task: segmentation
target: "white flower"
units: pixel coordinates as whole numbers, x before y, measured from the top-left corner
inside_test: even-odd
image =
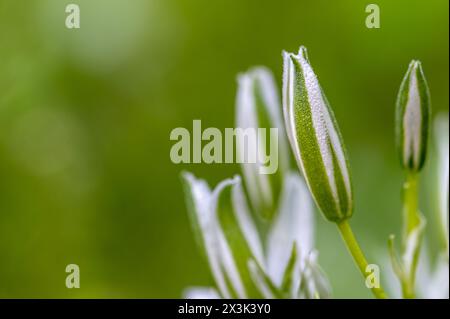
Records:
[[[251,216],[242,187],[240,176],[223,181],[211,192],[204,181],[196,179],[192,174],[184,173],[184,179],[189,211],[201,245],[205,251],[216,285],[218,295],[224,298],[277,298],[281,297],[298,298],[327,298],[330,294],[329,284],[316,262],[316,253],[313,248],[313,230],[311,205],[306,187],[297,173],[288,174],[283,187],[281,208],[268,235],[267,249],[265,249],[259,232]]]

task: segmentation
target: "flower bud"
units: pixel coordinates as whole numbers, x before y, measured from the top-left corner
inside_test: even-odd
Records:
[[[237,151],[252,208],[264,218],[271,219],[275,213],[281,189],[283,175],[287,170],[289,163],[288,145],[281,112],[280,101],[274,79],[270,71],[262,67],[256,67],[238,76],[238,88],[236,104],[236,128],[244,130],[254,130],[245,134],[246,140],[237,139]],[[254,162],[244,160],[245,155],[256,160]],[[265,165],[270,155],[270,168]],[[266,132],[262,136],[260,132]]]
[[[308,59],[306,49],[301,46],[298,54],[284,52],[283,99],[283,109],[285,118],[287,134],[294,154],[316,203],[328,220],[338,222],[351,217],[353,209],[352,189],[346,153],[338,127],[332,111]]]
[[[403,167],[409,171],[416,172],[420,171],[425,161],[427,148],[427,144],[429,129],[430,105],[430,98],[427,83],[422,69],[421,62],[413,60],[410,64],[407,72],[401,84],[398,95],[396,105],[396,132],[397,146],[401,161]]]

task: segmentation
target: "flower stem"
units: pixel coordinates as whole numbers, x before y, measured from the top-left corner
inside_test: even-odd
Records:
[[[353,258],[361,273],[366,280],[367,277],[366,271],[368,263],[354,235],[348,220],[345,220],[338,223],[337,224],[343,239],[349,251]],[[375,287],[371,288],[372,292],[376,298],[381,299],[385,299],[388,297],[380,285],[379,287]]]
[[[418,183],[419,185],[418,173],[414,172],[408,172],[403,188],[403,223],[404,227],[403,236],[403,249],[405,254],[408,239],[412,232],[420,226],[421,222],[421,218],[418,207]],[[416,271],[420,250],[420,241],[412,253],[413,257],[412,264],[401,285],[402,287],[403,297],[408,299],[415,298],[415,291],[414,293]]]
[[[404,195],[403,199],[404,211],[403,217],[404,219],[404,240],[420,223],[420,218],[418,210],[418,174],[413,172],[409,172],[405,183],[403,187]]]

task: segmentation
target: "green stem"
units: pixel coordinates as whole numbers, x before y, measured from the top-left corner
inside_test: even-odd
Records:
[[[418,228],[421,222],[421,218],[418,207],[418,183],[419,185],[418,173],[414,172],[408,172],[406,180],[403,187],[403,223],[404,227],[403,240],[403,251],[405,251],[408,238],[413,231]],[[409,299],[415,298],[415,281],[417,265],[420,251],[420,242],[413,254],[413,261],[409,272],[404,279],[401,286],[402,286],[403,297]]]
[[[403,199],[404,211],[403,218],[404,216],[404,239],[406,240],[407,236],[420,224],[420,218],[418,210],[418,174],[413,172],[409,172],[405,183],[403,187],[404,195]]]
[[[366,280],[367,277],[366,271],[368,263],[355,237],[348,221],[345,220],[338,223],[337,224],[343,239],[349,251],[353,258],[361,273]],[[375,287],[371,288],[372,292],[376,298],[381,299],[385,299],[388,297],[384,291],[381,287]]]

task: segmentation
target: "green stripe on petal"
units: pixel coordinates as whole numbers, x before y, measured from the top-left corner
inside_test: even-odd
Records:
[[[416,172],[421,170],[425,162],[427,149],[430,117],[430,98],[428,86],[422,69],[421,62],[412,60],[401,84],[398,95],[396,105],[396,134],[397,146],[402,165],[405,169]]]
[[[197,242],[201,250],[205,255],[218,289],[222,297],[229,298],[236,296],[230,289],[231,285],[228,282],[223,265],[223,260],[230,262],[222,256],[230,255],[221,251],[226,249],[222,241],[218,236],[220,231],[216,217],[211,208],[212,202],[212,194],[206,182],[196,178],[190,173],[185,172],[181,175],[184,188],[188,211],[188,213]]]
[[[351,182],[346,154],[338,126],[333,113],[307,57],[306,49],[301,47],[298,55],[284,52],[283,108],[289,140],[293,151],[315,201],[327,219],[336,222],[344,220],[351,217],[353,209],[352,192]]]
[[[217,187],[217,197],[216,208],[217,216],[227,244],[229,247],[234,261],[239,272],[239,276],[243,287],[243,293],[240,294],[239,298],[262,298],[263,296],[258,288],[255,284],[248,266],[249,261],[255,259],[260,265],[263,261],[263,256],[260,238],[254,225],[247,207],[245,201],[240,178],[236,177],[232,180],[228,180]]]
[[[256,285],[263,296],[267,299],[281,299],[285,297],[280,290],[275,286],[272,280],[255,260],[250,260],[248,264],[249,269],[252,277]]]
[[[297,257],[298,259],[297,252],[296,244],[295,241],[291,250],[291,254],[284,272],[281,287],[281,291],[286,294],[287,297],[291,297],[292,295],[294,280],[295,275],[294,273],[296,269],[295,267],[297,263]]]

